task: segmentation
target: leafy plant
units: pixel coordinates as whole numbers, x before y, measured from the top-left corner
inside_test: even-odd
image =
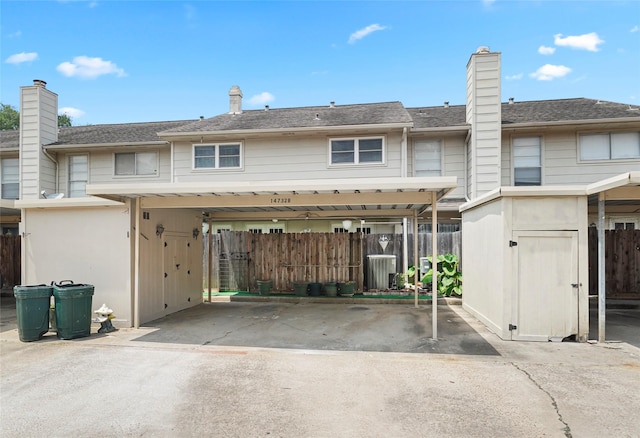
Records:
[[[459,270],[459,260],[456,254],[448,254],[444,255],[439,255],[437,259],[437,271],[436,269],[438,293],[439,293],[445,296],[450,296],[453,294],[460,296],[462,295],[462,274]],[[433,269],[432,267],[421,279],[423,285],[432,283],[433,275]],[[432,256],[427,258],[433,268]]]

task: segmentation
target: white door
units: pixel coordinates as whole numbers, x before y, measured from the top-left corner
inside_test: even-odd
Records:
[[[521,231],[513,233],[513,239],[510,244],[514,257],[514,282],[511,333],[512,340],[553,341],[560,341],[564,338],[578,333],[578,233],[574,231]]]

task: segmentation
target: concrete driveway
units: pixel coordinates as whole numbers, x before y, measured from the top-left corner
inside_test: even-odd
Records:
[[[394,305],[374,304],[349,304],[265,302],[250,302],[206,303],[146,324],[153,332],[140,337],[135,341],[183,344],[347,351],[365,351],[419,353],[441,353],[487,355],[497,355],[496,350],[477,331],[480,327],[472,321],[473,327],[448,306],[439,306],[439,338],[437,342],[432,341],[431,306],[421,306],[417,308],[411,304]]]
[[[15,330],[5,326],[0,338],[0,437],[82,437],[90,435],[110,437],[417,437],[494,437],[498,436],[547,437],[636,436],[640,426],[640,349],[626,343],[600,344],[503,342],[457,306],[439,306],[440,341],[429,340],[430,309],[401,305],[254,303],[204,304],[135,329],[126,329],[64,342],[49,334],[39,342],[21,343]]]

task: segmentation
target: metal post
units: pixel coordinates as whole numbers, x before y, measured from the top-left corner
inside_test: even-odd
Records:
[[[431,265],[432,269],[432,305],[433,311],[432,322],[433,340],[437,340],[437,301],[438,297],[437,280],[437,268],[438,244],[437,233],[437,199],[436,192],[432,192],[432,261]]]
[[[135,207],[133,210],[135,215],[134,221],[135,225],[134,240],[134,304],[134,313],[133,317],[134,321],[134,328],[140,328],[140,237],[141,215],[141,198],[134,199]]]
[[[408,271],[408,218],[404,217],[402,222],[403,230],[403,259],[402,272],[405,273]],[[403,286],[404,288],[404,283]]]
[[[597,232],[598,238],[598,342],[605,342],[606,308],[606,294],[605,261],[605,195],[603,191],[598,194],[598,228]]]
[[[414,210],[413,223],[413,227],[414,259],[414,294],[415,308],[419,307],[418,304],[418,294],[419,269],[419,265],[418,236],[418,210]]]
[[[208,297],[208,302],[210,303],[212,299],[212,253],[213,255],[212,246],[213,241],[212,226],[212,220],[208,218],[208,252],[207,275]]]

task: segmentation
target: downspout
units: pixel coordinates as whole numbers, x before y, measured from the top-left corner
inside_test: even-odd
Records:
[[[465,138],[464,147],[465,147],[464,152],[464,189],[463,191],[465,199],[468,203],[471,200],[468,196],[468,184],[469,152],[469,142],[471,135],[471,130],[470,128]]]
[[[42,148],[43,154],[51,161],[54,163],[55,167],[55,193],[59,193],[59,164],[57,160],[43,147]]]
[[[403,129],[401,144],[401,177],[407,177],[408,173],[408,149],[407,151],[408,145],[407,138],[408,134],[408,130],[405,126]]]
[[[173,183],[174,181],[174,156],[175,152],[174,147],[174,143],[172,140],[170,143],[170,182]]]

